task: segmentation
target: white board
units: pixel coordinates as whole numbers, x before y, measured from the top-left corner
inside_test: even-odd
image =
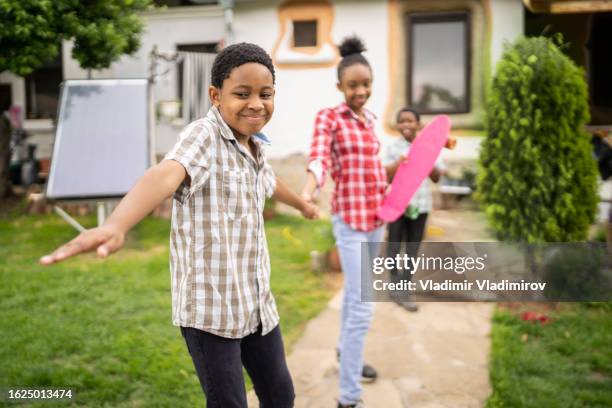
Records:
[[[125,195],[150,165],[149,123],[148,102],[148,81],[144,79],[114,80],[68,80],[63,83],[57,129],[51,160],[51,166],[46,189],[46,196],[54,199],[93,199],[116,198]]]

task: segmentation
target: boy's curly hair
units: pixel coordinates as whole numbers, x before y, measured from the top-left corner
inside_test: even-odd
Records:
[[[272,75],[274,84],[275,80],[275,72],[271,57],[267,53],[264,49],[255,44],[243,42],[231,45],[221,50],[217,55],[213,63],[211,74],[212,77],[211,82],[214,87],[221,88],[224,80],[230,76],[232,70],[244,64],[252,62],[261,64],[268,68]]]

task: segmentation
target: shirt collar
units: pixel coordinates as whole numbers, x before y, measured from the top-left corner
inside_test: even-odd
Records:
[[[403,147],[407,147],[411,146],[411,142],[408,141],[401,135],[398,136],[398,141],[395,143],[397,143]]]
[[[264,134],[260,132],[253,134],[251,137],[253,141],[261,143],[265,145],[271,145],[271,140]]]
[[[218,110],[215,106],[211,106],[211,107],[207,115],[208,119],[219,127],[221,135],[228,140],[236,140],[231,130],[221,116],[220,112]]]
[[[342,113],[347,113],[347,112],[355,118],[355,119],[360,120],[359,116],[350,108],[346,102],[342,102],[338,107],[339,112]],[[372,122],[376,119],[376,115],[367,109],[362,107],[366,121],[371,122]]]

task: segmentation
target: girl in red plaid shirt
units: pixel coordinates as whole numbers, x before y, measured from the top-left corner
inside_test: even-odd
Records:
[[[384,231],[383,222],[376,217],[376,211],[382,203],[387,186],[387,177],[379,156],[380,144],[374,132],[374,115],[364,107],[371,93],[372,71],[369,63],[362,54],[365,49],[363,43],[356,36],[344,40],[340,47],[342,59],[337,68],[338,82],[337,87],[343,93],[345,101],[337,106],[324,109],[317,114],[308,168],[308,179],[301,195],[307,200],[312,200],[313,193],[322,187],[329,172],[335,184],[331,205],[334,233],[344,275],[344,291],[340,338],[338,344],[338,353],[340,360],[340,390],[339,407],[363,407],[360,380],[374,381],[378,375],[372,367],[363,364],[363,346],[373,313],[373,304],[361,301],[361,242],[381,243]],[[368,246],[371,257],[376,256],[378,248],[375,243]]]

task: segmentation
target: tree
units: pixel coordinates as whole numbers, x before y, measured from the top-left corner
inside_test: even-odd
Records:
[[[497,67],[486,109],[486,123],[487,135],[481,146],[478,182],[478,197],[483,206],[490,224],[500,239],[519,242],[553,242],[580,241],[586,238],[589,226],[594,218],[598,200],[597,187],[598,174],[589,138],[583,128],[589,119],[588,94],[583,72],[561,51],[557,41],[543,37],[519,39],[506,49]]]
[[[139,40],[144,25],[136,13],[152,7],[152,0],[0,0],[0,72],[7,70],[21,76],[26,75],[58,55],[62,40],[73,40],[72,57],[77,60],[82,68],[95,70],[107,68],[123,55],[132,54],[139,48]],[[10,194],[10,188],[6,189],[8,172],[4,172],[0,168],[0,198]],[[10,137],[10,132],[5,131],[0,134],[0,149],[7,145],[6,139]],[[7,153],[0,150],[0,157],[4,157]],[[0,163],[4,170],[5,163]]]

